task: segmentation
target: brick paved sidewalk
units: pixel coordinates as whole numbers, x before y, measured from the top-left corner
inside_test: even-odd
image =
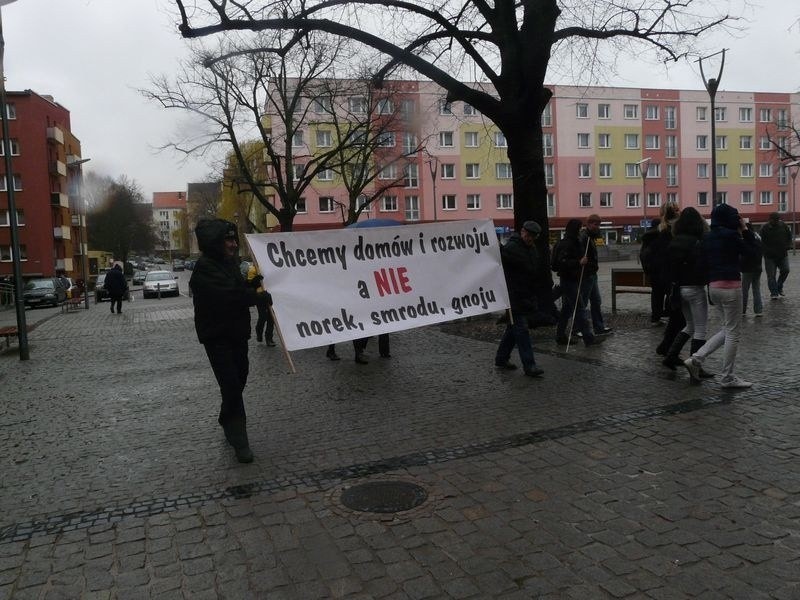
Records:
[[[738,371],[758,384],[752,390],[730,393],[713,383],[690,387],[685,374],[666,371],[652,352],[661,330],[646,327],[641,296],[612,320],[617,332],[600,348],[562,350],[551,341],[552,330],[537,330],[533,339],[545,377],[538,381],[492,369],[495,342],[452,335],[434,327],[392,335],[392,358],[356,365],[344,344],[339,364],[325,360],[324,348],[294,353],[298,374],[290,374],[279,350],[251,342],[251,376],[246,393],[254,465],[237,465],[214,420],[219,395],[205,357],[194,336],[188,299],[135,302],[120,316],[98,308],[54,316],[31,333],[31,361],[20,362],[13,352],[0,354],[0,380],[6,393],[0,421],[0,598],[607,598],[800,598],[800,412],[797,407],[797,311],[800,288],[791,275],[788,299],[767,304],[765,318],[746,320]],[[412,511],[380,515],[352,512],[339,499],[343,489],[374,479],[419,483],[428,500]]]

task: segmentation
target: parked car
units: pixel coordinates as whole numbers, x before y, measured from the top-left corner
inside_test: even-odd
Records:
[[[172,263],[172,270],[175,271],[182,271],[185,269],[185,265],[183,260],[175,259]]]
[[[156,270],[147,272],[143,285],[143,298],[156,297],[159,295],[159,289],[161,295],[172,295],[177,296],[180,294],[177,276],[174,276],[171,271],[161,270]]]
[[[23,299],[25,307],[47,306],[45,305],[57,306],[65,301],[67,297],[67,290],[59,279],[55,277],[50,277],[46,278],[38,278],[27,281],[23,289]]]
[[[103,301],[109,299],[109,296],[107,290],[105,290],[104,285],[106,274],[105,272],[98,274],[95,284],[94,292],[95,304]]]
[[[135,286],[139,285],[143,285],[147,272],[146,270],[136,270],[133,274],[131,283]]]

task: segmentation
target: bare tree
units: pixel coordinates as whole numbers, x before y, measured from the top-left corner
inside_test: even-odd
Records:
[[[408,67],[447,90],[447,101],[466,101],[495,123],[508,140],[508,157],[512,166],[516,225],[532,218],[547,226],[546,193],[540,117],[552,94],[544,82],[553,54],[574,51],[584,64],[593,61],[599,42],[616,46],[619,51],[652,49],[658,59],[679,60],[701,34],[716,26],[727,26],[734,18],[717,12],[711,0],[513,0],[426,0],[415,2],[400,0],[254,0],[247,2],[221,2],[213,0],[173,0],[180,14],[180,31],[185,38],[197,38],[227,31],[275,31],[294,32],[280,50],[304,43],[309,32],[319,31],[353,40],[386,57],[375,79],[379,82],[401,67]],[[462,77],[490,84],[484,88],[463,83]]]
[[[91,208],[87,216],[88,243],[91,248],[113,252],[117,259],[126,262],[131,251],[149,252],[155,247],[157,239],[152,226],[150,211],[142,200],[142,193],[138,185],[124,177],[112,182],[105,190],[102,198],[98,198],[98,203]]]

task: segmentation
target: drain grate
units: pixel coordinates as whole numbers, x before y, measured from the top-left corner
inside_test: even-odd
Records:
[[[351,486],[343,490],[341,494],[341,501],[343,505],[352,510],[363,512],[368,512],[385,514],[406,511],[421,505],[427,499],[428,495],[424,488],[416,484],[403,481],[371,481]]]

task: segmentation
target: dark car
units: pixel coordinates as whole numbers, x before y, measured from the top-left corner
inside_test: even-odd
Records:
[[[133,272],[132,281],[132,285],[136,286],[139,285],[143,285],[147,272],[146,270],[137,270]]]
[[[98,274],[97,279],[95,284],[94,293],[95,303],[99,303],[110,298],[108,292],[104,287],[106,272]]]
[[[54,277],[42,278],[32,279],[26,282],[23,291],[23,299],[25,307],[48,306],[58,306],[66,300],[67,294],[67,290],[58,278]]]

